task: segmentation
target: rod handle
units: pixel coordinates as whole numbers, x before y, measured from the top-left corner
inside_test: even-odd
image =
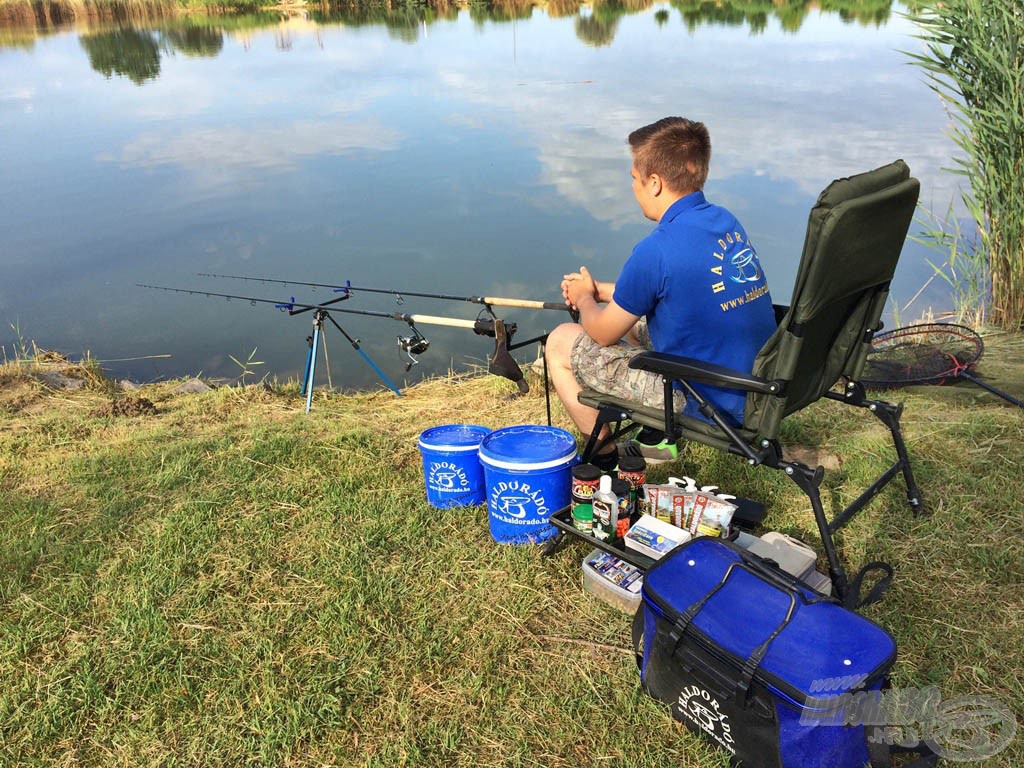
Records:
[[[547,302],[534,300],[494,297],[481,297],[481,302],[489,305],[533,309],[543,309],[569,311],[569,306],[563,303]]]
[[[402,318],[415,323],[475,329],[475,321],[439,316],[415,314],[401,316]]]

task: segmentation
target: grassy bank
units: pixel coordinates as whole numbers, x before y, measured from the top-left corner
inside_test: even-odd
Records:
[[[510,382],[495,377],[453,378],[419,383],[400,399],[386,392],[337,397],[319,393],[308,416],[295,386],[222,388],[202,394],[175,394],[172,382],[123,393],[91,374],[80,391],[52,390],[36,377],[42,366],[21,361],[0,367],[0,763],[65,765],[678,766],[725,767],[726,761],[672,723],[664,708],[641,693],[630,649],[628,617],[590,599],[580,589],[580,546],[546,559],[534,548],[495,545],[489,536],[485,506],[438,512],[425,502],[416,436],[427,426],[470,420],[490,427],[544,422],[544,400],[536,381],[529,396],[510,400]],[[898,489],[888,490],[839,537],[842,557],[851,566],[880,557],[895,563],[898,575],[888,597],[866,611],[894,634],[901,648],[894,681],[901,686],[938,685],[945,699],[967,695],[991,696],[1024,715],[1024,679],[1018,654],[1024,643],[1024,566],[1020,554],[1020,511],[1024,506],[1024,413],[969,385],[902,392],[908,441],[931,516],[912,520]],[[842,463],[826,480],[833,498],[848,500],[881,464],[886,442],[880,427],[839,404],[824,403],[789,430],[793,443],[820,444]],[[779,473],[751,470],[738,461],[694,449],[683,461],[650,472],[657,479],[682,472],[768,504],[772,527],[813,540],[813,522],[798,491]],[[1022,397],[1024,340],[1008,336],[991,339],[981,372]],[[979,766],[1018,766],[1024,759],[1020,740]]]

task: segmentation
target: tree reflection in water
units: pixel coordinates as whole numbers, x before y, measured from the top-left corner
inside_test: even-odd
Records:
[[[138,85],[158,77],[160,73],[160,48],[156,33],[144,30],[126,29],[118,29],[113,31],[80,36],[80,44],[85,50],[93,69],[109,78],[116,74],[127,77]]]
[[[35,0],[33,14],[0,18],[0,47],[26,44],[25,35],[46,34],[86,16],[91,31],[98,19],[114,28],[83,33],[79,39],[94,69],[107,77],[122,76],[139,85],[159,77],[161,56],[176,52],[195,57],[216,57],[223,48],[225,29],[242,33],[281,25],[281,14],[262,11],[207,16],[199,19],[192,15],[176,18],[176,8],[156,1],[152,6],[133,6],[122,14],[116,5],[71,4],[71,0]],[[433,22],[455,19],[463,9],[476,24],[508,22],[531,17],[538,0],[482,0],[463,5],[447,0],[351,0],[339,3],[325,3],[294,12],[315,25],[343,24],[350,27],[385,26],[393,38],[413,44]],[[703,25],[747,26],[752,34],[763,33],[773,17],[785,31],[798,31],[812,10],[837,13],[844,21],[878,26],[890,19],[892,0],[771,0],[668,0],[668,7],[660,7],[653,16],[656,24],[664,27],[676,13],[690,32]],[[543,11],[551,17],[573,17],[577,39],[587,46],[607,46],[613,43],[621,17],[651,9],[654,0],[597,0],[585,6],[578,0],[548,0]]]
[[[88,56],[92,68],[108,78],[117,75],[126,77],[139,86],[159,76],[161,54],[179,51],[188,56],[203,57],[213,57],[219,54],[223,46],[223,32],[218,28],[201,26],[184,26],[163,30],[137,29],[124,27],[102,32],[81,35],[79,41]]]

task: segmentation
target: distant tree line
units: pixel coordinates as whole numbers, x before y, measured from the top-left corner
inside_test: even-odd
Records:
[[[80,19],[109,21],[121,27],[158,27],[163,30],[137,34],[97,33],[82,43],[101,72],[124,75],[143,83],[159,72],[159,55],[176,49],[192,55],[216,55],[220,49],[214,42],[219,30],[252,30],[280,23],[279,0],[132,0],[0,0],[0,46],[23,45],[36,33],[44,33]],[[620,17],[649,9],[654,0],[598,0],[585,6],[578,0],[349,0],[341,2],[315,2],[296,6],[313,21],[321,24],[342,23],[348,26],[384,26],[398,39],[415,42],[423,26],[467,12],[478,24],[507,22],[529,18],[539,8],[552,17],[575,17],[576,37],[586,45],[603,46],[613,42]],[[786,30],[797,31],[809,13],[821,9],[838,14],[843,20],[865,24],[881,24],[890,16],[892,0],[781,0],[669,0],[671,12],[661,8],[654,16],[659,26],[670,22],[673,11],[690,30],[702,25],[748,26],[753,34],[764,31],[772,17]]]

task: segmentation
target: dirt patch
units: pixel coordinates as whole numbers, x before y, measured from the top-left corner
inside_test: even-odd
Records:
[[[822,448],[798,445],[786,446],[783,452],[787,460],[799,462],[811,467],[821,466],[827,471],[838,471],[842,466],[843,460],[839,455]]]
[[[16,413],[22,411],[29,405],[39,399],[40,395],[38,389],[31,380],[18,377],[8,377],[0,376],[0,409],[9,413]]]
[[[158,413],[157,409],[151,401],[143,397],[120,397],[97,409],[96,416],[109,416],[132,417],[151,415]]]

